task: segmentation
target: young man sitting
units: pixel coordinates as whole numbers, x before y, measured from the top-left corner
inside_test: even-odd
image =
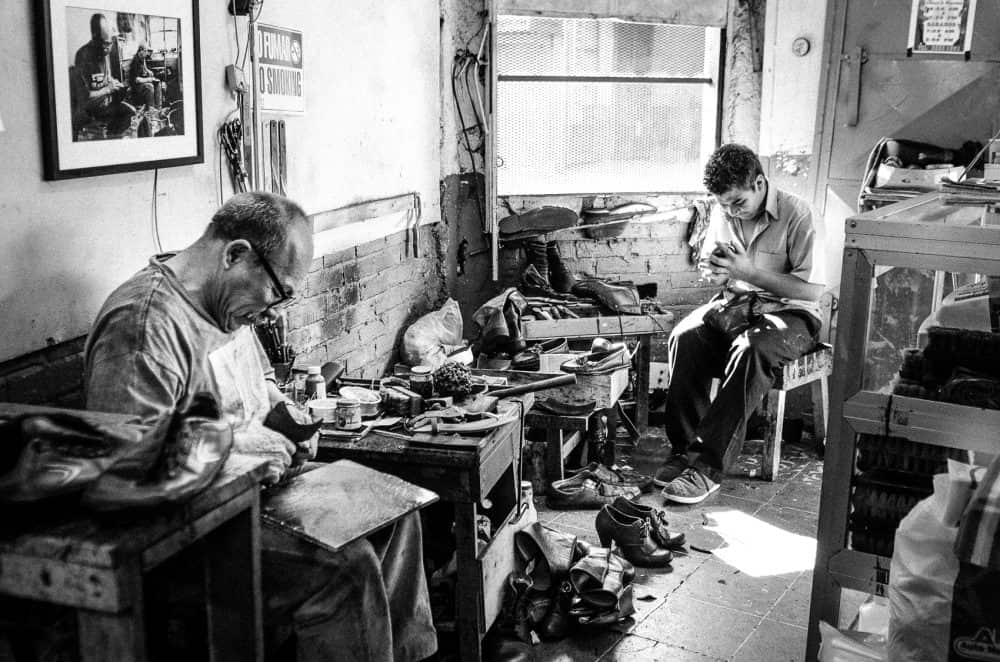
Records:
[[[814,247],[818,247],[812,213],[807,201],[770,185],[754,152],[743,145],[727,144],[716,149],[705,167],[703,182],[716,201],[698,264],[704,277],[725,287],[712,301],[689,314],[674,330],[668,342],[671,373],[666,404],[666,430],[673,452],[654,477],[667,501],[685,504],[699,503],[719,488],[721,477],[740,451],[746,430],[746,421],[770,389],[777,369],[813,349],[821,325],[818,301],[825,287],[817,272],[823,257],[814,258]],[[722,380],[715,400],[710,399],[711,382],[716,376]]]

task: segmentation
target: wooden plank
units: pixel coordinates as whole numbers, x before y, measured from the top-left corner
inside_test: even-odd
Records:
[[[941,260],[945,258],[974,258],[987,263],[1000,262],[998,255],[998,244],[984,241],[977,243],[943,241],[869,235],[851,235],[845,238],[845,247],[854,248],[869,251],[882,251],[892,255],[901,254],[919,255],[926,260]],[[894,257],[883,261],[876,261],[874,263],[898,265]]]
[[[911,253],[902,253],[893,249],[875,250],[865,250],[866,255],[872,264],[887,265],[926,270],[938,270],[956,273],[980,273],[986,270],[1000,270],[1000,259],[995,256],[991,259],[966,257],[954,255],[931,255]]]
[[[514,536],[517,530],[512,524],[517,515],[516,505],[505,521],[497,530],[492,539],[479,557],[482,574],[484,625],[485,630],[489,630],[499,614],[506,586],[506,579],[515,569]]]
[[[766,428],[764,436],[764,442],[762,466],[762,476],[764,480],[773,481],[778,473],[780,462],[780,450],[782,441],[785,407],[786,391],[778,389],[771,389],[766,397],[767,403],[765,412]]]
[[[553,338],[591,338],[601,336],[613,338],[646,334],[668,334],[672,331],[674,323],[674,315],[668,312],[647,315],[584,317],[573,319],[551,320],[523,320],[521,325],[525,340],[535,340]]]
[[[843,256],[841,292],[841,307],[838,314],[837,339],[835,345],[829,433],[832,442],[826,445],[824,464],[824,478],[821,489],[821,505],[817,533],[817,553],[810,602],[808,646],[818,646],[818,624],[821,619],[834,624],[839,619],[840,591],[828,569],[830,559],[845,548],[850,507],[850,487],[855,461],[856,434],[842,418],[844,400],[861,389],[873,274],[873,266],[862,251],[846,248]]]
[[[651,349],[652,342],[650,335],[644,335],[639,338],[639,345],[635,359],[636,381],[635,387],[636,417],[635,424],[636,428],[637,444],[644,438],[648,430],[649,388]],[[609,433],[614,437],[614,427]]]
[[[52,559],[7,552],[0,554],[0,593],[95,611],[114,613],[126,608],[131,604],[134,596],[128,595],[127,586],[123,586],[116,572],[108,568],[100,568]]]
[[[995,453],[1000,445],[997,434],[1000,429],[1000,411],[977,408],[951,403],[864,391],[860,391],[843,404],[843,417],[856,432],[870,434],[896,436],[919,442],[970,450],[977,450]],[[891,407],[888,413],[888,429],[886,423],[887,407]]]
[[[824,376],[832,375],[833,359],[833,351],[830,345],[823,344],[821,347],[788,364],[783,368],[781,377],[775,381],[773,388],[790,390],[814,381]]]
[[[727,26],[728,6],[726,0],[702,0],[698,3],[685,0],[498,0],[497,9],[501,15],[519,15],[573,18],[611,18],[638,22],[689,25],[723,28]]]
[[[485,631],[485,618],[483,600],[483,577],[478,560],[476,508],[476,503],[455,502],[454,506],[457,577],[456,578],[456,602],[455,606],[459,659],[472,662],[480,662],[482,658],[481,639]]]
[[[313,223],[313,232],[318,233],[355,223],[401,213],[415,213],[419,208],[419,194],[414,192],[385,198],[361,202],[335,209],[316,213],[309,216]]]
[[[980,226],[984,208],[964,208],[975,210],[967,223],[943,222],[903,222],[887,219],[871,220],[855,218],[847,220],[845,240],[857,238],[864,242],[881,237],[899,239],[904,252],[913,252],[904,247],[929,245],[935,248],[928,253],[935,254],[942,243],[982,244],[995,246],[1000,245],[1000,226]]]
[[[133,558],[119,569],[118,576],[123,588],[123,593],[130,595],[130,606],[116,615],[80,608],[77,613],[77,623],[79,642],[79,650],[82,662],[103,662],[107,660],[130,660],[141,661],[147,659],[146,642],[146,627],[144,615],[144,602],[142,574],[138,558]]]

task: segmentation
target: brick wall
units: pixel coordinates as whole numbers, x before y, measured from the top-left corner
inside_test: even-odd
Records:
[[[344,363],[350,376],[372,377],[381,374],[395,361],[398,344],[407,325],[443,302],[439,228],[437,224],[422,227],[419,257],[415,257],[403,232],[314,260],[303,294],[304,298],[289,310],[290,341],[299,352],[298,366],[334,360]],[[76,408],[83,407],[83,349],[85,338],[81,337],[0,363],[0,401],[52,405]]]
[[[300,354],[295,363],[299,367],[333,361],[344,363],[347,376],[355,377],[377,377],[389,370],[394,362],[405,329],[421,315],[439,307],[444,301],[441,224],[421,227],[419,257],[415,257],[405,231],[313,260],[302,299],[289,310],[290,342]]]
[[[619,236],[600,239],[588,238],[583,230],[563,230],[548,237],[557,242],[563,261],[571,271],[582,271],[608,280],[629,280],[639,284],[656,282],[658,289],[657,301],[679,315],[708,300],[717,287],[698,281],[699,275],[689,257],[690,251],[687,241],[690,217],[688,210],[677,213],[656,215],[648,222],[627,224]],[[501,251],[501,280],[506,284],[515,285],[525,264],[524,250],[520,248],[506,248]]]

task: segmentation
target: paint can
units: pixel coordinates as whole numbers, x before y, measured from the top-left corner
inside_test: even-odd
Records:
[[[361,403],[355,400],[341,399],[337,402],[336,411],[336,424],[338,428],[349,430],[354,430],[362,428]]]

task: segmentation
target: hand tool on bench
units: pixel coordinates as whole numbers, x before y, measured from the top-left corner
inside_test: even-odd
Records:
[[[497,402],[501,398],[524,394],[576,383],[576,374],[566,374],[520,385],[502,389],[482,394],[471,400],[455,404],[470,413],[495,412]]]

